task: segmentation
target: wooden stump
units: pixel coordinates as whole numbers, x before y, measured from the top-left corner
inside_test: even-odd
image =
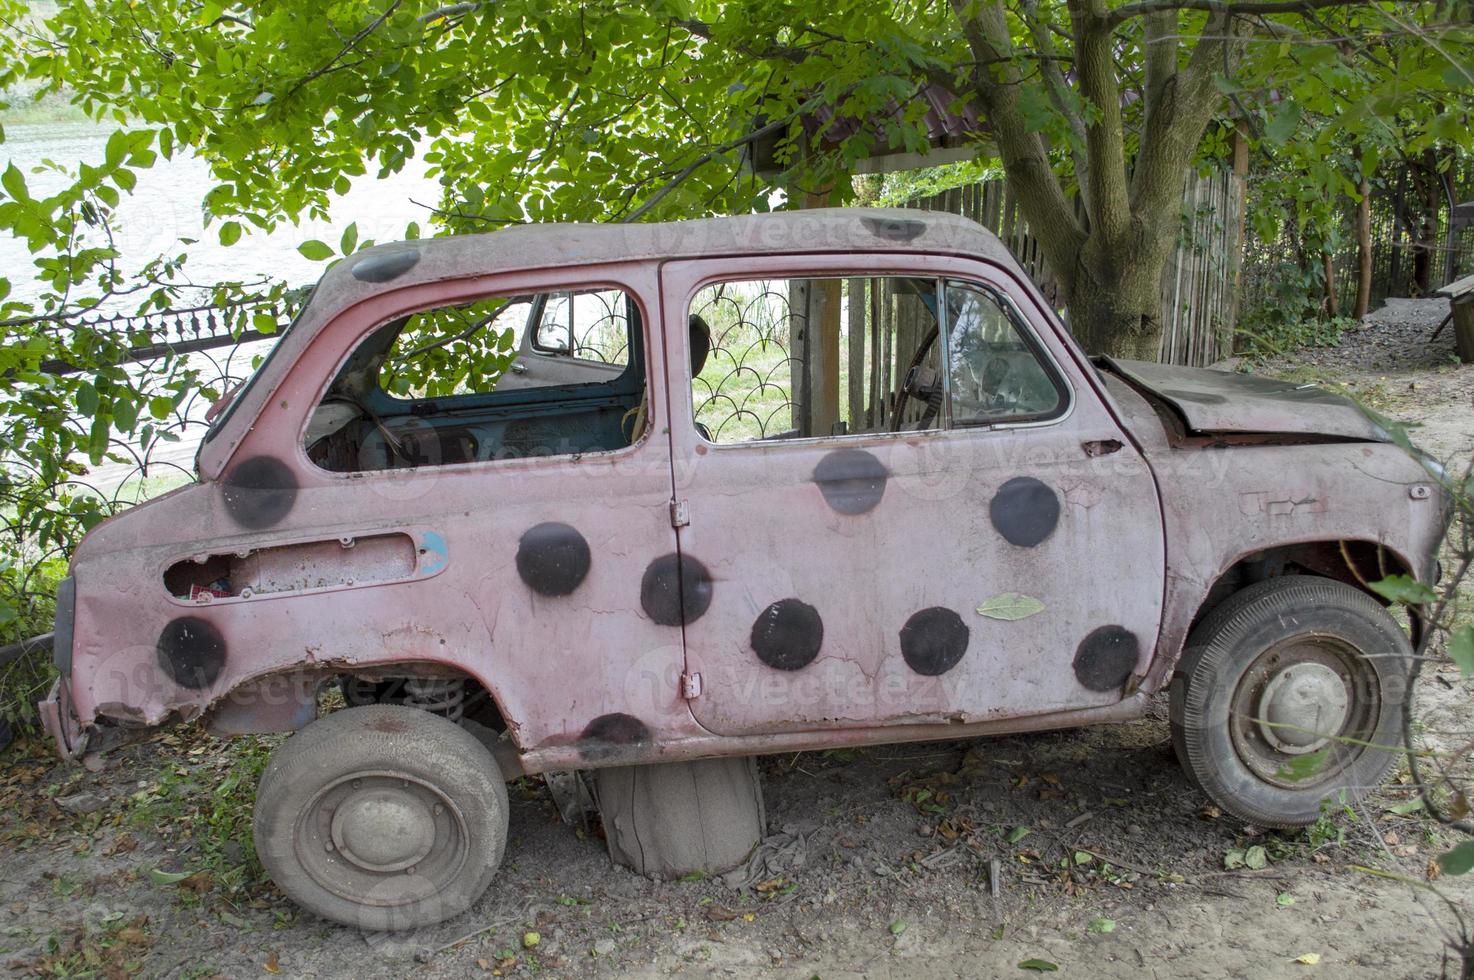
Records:
[[[762,837],[766,826],[763,799],[755,759],[745,757],[602,769],[595,773],[596,790],[611,860],[637,872],[658,877],[672,877],[699,872],[714,874],[725,872],[745,860]]]
[[[1474,363],[1474,297],[1465,297],[1455,302],[1452,308],[1456,350],[1460,361],[1464,363]]]

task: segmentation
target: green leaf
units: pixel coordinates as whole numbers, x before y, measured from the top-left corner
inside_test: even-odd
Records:
[[[1320,774],[1329,754],[1329,745],[1314,752],[1295,757],[1286,764],[1281,766],[1276,773],[1277,777],[1294,782],[1302,782]]]
[[[1474,673],[1474,625],[1466,624],[1459,627],[1452,632],[1447,643],[1447,651],[1450,657],[1459,668],[1463,677],[1467,678]]]
[[[305,241],[298,246],[298,252],[311,261],[322,261],[333,257],[334,253],[331,247],[319,240],[314,239]]]
[[[220,245],[228,247],[235,244],[241,238],[243,229],[239,222],[235,221],[228,221],[221,225],[219,232]]]
[[[1116,927],[1116,923],[1114,919],[1098,917],[1090,921],[1087,927],[1087,931],[1091,934],[1103,934],[1113,932]]]
[[[1016,844],[1031,833],[1031,828],[1024,826],[1019,826],[1014,828],[1007,834],[1006,839],[1009,844]]]
[[[1030,958],[1022,961],[1018,963],[1018,968],[1022,970],[1041,972],[1057,972],[1059,968],[1058,965],[1050,961],[1037,958]]]
[[[96,388],[89,382],[83,381],[78,384],[76,395],[76,404],[78,412],[83,416],[92,417],[97,413],[100,402]]]
[[[1296,900],[1294,896],[1287,892],[1282,892],[1277,895],[1275,904],[1279,907],[1288,907],[1294,905]]]
[[[1369,587],[1376,593],[1392,602],[1407,605],[1420,605],[1434,602],[1437,598],[1436,593],[1428,586],[1405,575],[1397,574],[1369,583]]]
[[[1244,865],[1251,870],[1260,870],[1266,867],[1268,862],[1266,849],[1261,845],[1254,845],[1246,850],[1244,856]]]
[[[1474,840],[1469,840],[1461,843],[1438,858],[1439,867],[1445,875],[1464,875],[1474,868]]]
[[[113,418],[116,426],[120,431],[131,432],[137,422],[138,404],[132,398],[125,395],[125,397],[114,400],[111,407]]]
[[[1040,613],[1046,608],[1043,602],[1031,596],[1013,592],[1005,592],[987,599],[977,606],[976,611],[979,615],[993,619],[1004,621],[1015,621],[1024,619]]]
[[[905,922],[901,920],[897,920],[890,923],[889,930],[892,935],[898,936],[905,932],[907,926]]]
[[[24,176],[12,161],[0,176],[0,184],[11,198],[17,201],[23,202],[31,200],[26,185]]]
[[[1267,139],[1276,144],[1283,144],[1289,141],[1300,121],[1302,110],[1298,102],[1293,100],[1282,101],[1267,123],[1264,131]]]
[[[6,625],[15,620],[17,616],[17,612],[14,606],[7,600],[0,598],[0,626]]]
[[[155,868],[150,870],[150,879],[153,884],[159,886],[167,886],[177,884],[193,876],[191,872],[168,872]]]
[[[340,248],[341,254],[347,256],[353,253],[358,240],[358,230],[355,221],[346,228],[341,237],[340,244]]]

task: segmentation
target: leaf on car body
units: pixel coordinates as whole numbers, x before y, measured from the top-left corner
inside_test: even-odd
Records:
[[[1044,603],[1034,597],[1014,592],[1005,592],[986,599],[975,608],[978,614],[988,618],[1004,621],[1015,621],[1024,619],[1040,613],[1046,608]]]

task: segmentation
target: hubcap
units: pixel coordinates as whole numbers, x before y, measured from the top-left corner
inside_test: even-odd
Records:
[[[1270,677],[1259,700],[1258,724],[1265,740],[1280,751],[1294,755],[1310,753],[1323,747],[1345,724],[1350,704],[1347,689],[1340,676],[1329,666],[1316,662],[1303,662],[1285,667]]]
[[[1375,730],[1382,713],[1380,681],[1374,663],[1341,637],[1319,633],[1290,636],[1266,648],[1241,675],[1232,694],[1229,715],[1229,735],[1239,758],[1261,781],[1287,789],[1308,790],[1333,781],[1365,751],[1363,743]],[[1325,753],[1308,772],[1296,766],[1295,760],[1316,752]]]
[[[435,784],[404,771],[361,771],[345,774],[322,788],[303,810],[296,825],[294,849],[301,865],[318,885],[342,898],[365,906],[396,907],[430,899],[456,879],[468,858],[469,838],[465,818],[453,797]]]
[[[435,828],[432,813],[411,794],[382,789],[357,792],[335,810],[331,825],[331,837],[336,848],[344,858],[368,871],[387,872],[405,869],[421,861],[432,849],[435,839]]]

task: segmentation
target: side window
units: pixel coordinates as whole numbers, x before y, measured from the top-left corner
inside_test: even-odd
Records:
[[[990,291],[964,282],[947,282],[945,290],[949,336],[948,345],[951,422],[956,426],[1040,420],[1057,416],[1067,405],[1068,393],[1054,373],[1047,369],[1036,343],[1021,330],[1006,306]]]
[[[706,440],[721,444],[751,441],[940,428],[944,396],[936,279],[892,276],[880,277],[743,280],[719,283],[701,289],[691,303],[692,391],[696,426]]]
[[[648,425],[642,329],[634,299],[619,289],[600,288],[557,294],[493,296],[466,303],[426,309],[387,323],[367,335],[347,357],[308,423],[304,441],[309,457],[325,470],[351,472],[444,465],[517,457],[579,454],[620,449],[640,439]],[[538,351],[546,323],[563,324],[564,347],[554,356],[522,356],[526,350]]]
[[[607,364],[623,365],[629,362],[628,328],[622,293],[616,290],[591,290],[544,294],[535,306],[536,328],[532,338],[532,347],[539,353]]]

